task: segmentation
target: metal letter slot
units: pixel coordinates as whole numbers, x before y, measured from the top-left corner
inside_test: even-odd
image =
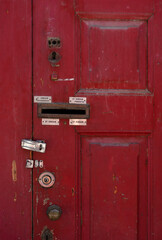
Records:
[[[79,104],[61,103],[42,103],[38,104],[38,117],[41,118],[48,118],[65,119],[88,119],[90,115],[90,105],[88,104]]]
[[[44,153],[46,148],[46,143],[42,141],[35,141],[24,139],[22,139],[21,143],[21,147],[24,149],[31,150],[29,151],[34,151]]]

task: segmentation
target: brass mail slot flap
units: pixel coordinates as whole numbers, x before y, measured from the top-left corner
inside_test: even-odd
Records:
[[[75,119],[88,119],[90,115],[90,105],[88,104],[78,104],[60,103],[39,103],[38,106],[38,117],[41,118],[50,118]]]

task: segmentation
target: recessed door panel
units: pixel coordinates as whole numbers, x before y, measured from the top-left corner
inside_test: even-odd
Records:
[[[82,227],[82,239],[97,239],[101,238],[105,240],[111,238],[115,240],[120,239],[124,240],[129,239],[147,239],[148,194],[148,172],[147,149],[147,138],[117,137],[86,137],[81,137],[82,149],[80,167],[81,165],[81,178],[80,182],[81,186]]]
[[[102,89],[147,89],[147,56],[148,52],[147,41],[147,21],[132,21],[134,20],[126,21],[118,21],[116,20],[112,21],[98,20],[97,21],[93,20],[81,20],[81,64],[81,88]]]

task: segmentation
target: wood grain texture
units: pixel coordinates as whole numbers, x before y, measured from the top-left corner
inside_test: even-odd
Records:
[[[0,45],[1,57],[0,72],[1,84],[0,88],[1,104],[1,110],[0,125],[1,133],[0,137],[1,155],[1,165],[0,169],[1,179],[0,210],[0,239],[26,239],[24,240],[31,239],[32,235],[32,204],[31,173],[25,169],[26,158],[29,158],[29,152],[22,149],[21,146],[21,138],[31,138],[32,130],[32,104],[31,73],[31,22],[31,5],[30,1],[10,1],[1,1],[0,14],[1,43]]]
[[[32,239],[31,234],[32,229],[31,222],[32,213],[31,184],[30,170],[25,169],[25,160],[30,157],[28,151],[21,149],[20,142],[22,138],[32,138],[32,86],[34,96],[51,96],[55,103],[68,103],[70,96],[85,97],[90,105],[90,116],[86,126],[70,127],[68,119],[60,119],[60,126],[43,126],[37,115],[37,104],[33,103],[33,140],[43,140],[48,144],[45,154],[33,153],[33,159],[44,160],[44,165],[43,169],[33,168],[33,240],[39,240],[44,230],[48,228],[53,236],[54,240],[60,239],[73,240],[108,239],[119,240],[162,240],[161,226],[162,222],[161,204],[162,200],[161,150],[162,122],[161,116],[162,106],[161,96],[162,90],[162,49],[161,45],[162,35],[162,6],[160,0],[123,1],[102,0],[98,1],[72,0],[52,1],[34,0],[33,5],[33,50],[31,44],[32,40],[31,31],[32,26],[31,15],[31,5],[29,1],[3,1],[0,11],[1,43],[1,59],[2,63],[0,67],[1,79],[1,135],[0,139],[2,156],[1,165],[2,192],[1,196],[0,223],[0,239],[20,239],[27,240]],[[56,181],[53,188],[47,189],[42,188],[38,182],[39,175],[46,170],[54,174]],[[58,221],[54,222],[49,220],[46,213],[48,206],[54,204],[60,206],[62,210],[62,215]],[[53,50],[61,56],[57,66],[52,66],[49,60],[49,56]],[[47,41],[52,38],[60,38],[60,48],[50,48]],[[31,85],[32,75],[32,50],[33,52],[33,86]]]
[[[41,119],[37,117],[37,104],[34,104],[34,138],[46,140],[47,146],[46,154],[34,153],[34,159],[42,159],[44,162],[44,169],[34,169],[34,236],[34,240],[39,240],[43,230],[47,227],[52,231],[54,239],[75,239],[75,194],[76,190],[75,183],[75,133],[74,128],[69,126],[69,119],[60,119],[60,126],[41,126]],[[34,34],[33,38],[34,46],[34,96],[52,96],[53,102],[56,103],[69,103],[69,96],[74,96],[75,73],[74,72],[74,14],[73,1],[54,1],[48,0],[45,2],[42,0],[39,1],[35,0],[33,7],[33,20],[34,26],[33,30]],[[39,184],[37,180],[41,172],[49,171],[55,174],[56,181],[52,189],[43,189]],[[50,204],[55,204],[61,207],[62,211],[62,215],[59,220],[54,222],[49,219],[46,213],[47,209]],[[49,54],[54,50],[61,55],[61,59],[59,63],[60,67],[52,67],[48,59]],[[48,47],[48,37],[59,37],[61,42],[61,47],[56,49],[52,49]],[[51,81],[51,75],[54,71],[57,74],[59,81]],[[67,81],[67,79],[73,79],[73,81]]]
[[[148,167],[146,162],[147,154],[147,138],[141,137],[109,137],[94,137],[82,136],[81,140],[82,148],[81,156],[82,176],[82,188],[81,199],[83,224],[82,225],[82,239],[97,239],[101,238],[104,240],[111,238],[115,240],[120,239],[124,240],[129,239],[147,239],[147,222],[148,200]]]
[[[161,43],[162,39],[162,32],[158,29],[161,29],[162,25],[162,8],[161,1],[155,0],[155,15],[152,20],[153,24],[152,31],[152,36],[151,38],[153,42],[154,52],[154,102],[155,106],[154,111],[154,122],[153,141],[152,156],[153,162],[152,160],[153,175],[152,192],[153,190],[152,198],[153,208],[150,209],[153,214],[152,223],[153,224],[151,229],[152,239],[156,240],[160,240],[162,237],[162,232],[161,228],[162,220],[162,211],[161,207],[162,195],[161,188],[162,190],[162,177],[161,170],[162,164],[161,160],[162,152],[162,120],[161,116],[162,112],[162,83],[161,79],[162,73],[162,47]]]
[[[34,9],[34,96],[52,96],[53,102],[68,102],[69,96],[85,96],[90,107],[90,118],[87,122],[87,126],[71,127],[66,119],[60,119],[60,126],[42,126],[40,121],[37,117],[37,107],[34,103],[34,139],[44,139],[47,143],[47,152],[43,155],[44,163],[44,168],[39,170],[34,169],[34,240],[39,239],[44,229],[49,228],[56,239],[80,239],[85,240],[102,238],[147,240],[147,236],[151,237],[150,228],[151,220],[151,192],[152,186],[151,147],[152,135],[154,124],[154,87],[152,60],[153,53],[152,30],[154,24],[152,19],[153,11],[153,1],[143,1],[137,4],[133,1],[114,4],[110,1],[90,1],[86,2],[79,0],[73,5],[73,1],[63,1],[55,3],[48,1],[34,1]],[[56,182],[52,189],[44,189],[40,187],[37,181],[39,174],[44,171],[49,171],[55,174]],[[57,222],[50,221],[45,213],[50,204],[58,204],[62,209],[63,214]],[[61,58],[58,67],[52,67],[48,59],[49,54],[55,50],[60,54]],[[47,39],[58,36],[61,42],[61,47],[56,49],[48,48]],[[58,77],[59,81],[50,81],[53,73]],[[42,154],[34,153],[34,159],[42,159]],[[67,81],[71,78],[75,81]]]

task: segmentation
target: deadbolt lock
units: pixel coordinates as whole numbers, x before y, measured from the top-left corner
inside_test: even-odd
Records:
[[[40,140],[34,141],[26,139],[22,139],[21,143],[21,147],[24,149],[31,150],[29,151],[34,151],[44,153],[46,149],[46,144],[45,142]]]

